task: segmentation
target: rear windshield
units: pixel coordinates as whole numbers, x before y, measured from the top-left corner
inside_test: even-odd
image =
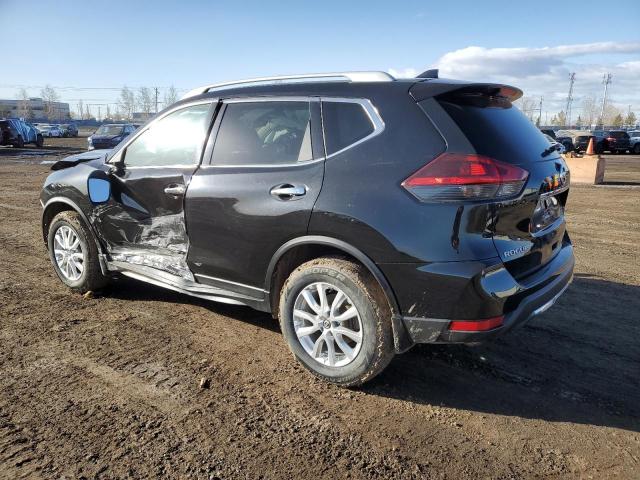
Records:
[[[592,137],[590,136],[579,136],[575,138],[578,140],[588,140]]]
[[[544,157],[542,152],[548,152],[549,142],[541,131],[517,108],[507,101],[501,101],[493,103],[491,101],[481,102],[451,101],[447,99],[439,102],[463,132],[478,154],[486,156],[510,163],[524,163],[535,160],[552,158],[558,154],[553,152]]]
[[[9,125],[10,124],[6,121],[0,121],[0,127],[8,127]]]
[[[123,128],[122,126],[112,125],[104,125],[100,127],[99,127],[97,131],[95,133],[98,135],[119,135],[123,132]]]
[[[613,131],[609,133],[612,138],[620,139],[625,138],[629,138],[629,135],[626,133],[628,132],[618,131]]]

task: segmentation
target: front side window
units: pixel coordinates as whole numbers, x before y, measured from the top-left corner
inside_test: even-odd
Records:
[[[373,133],[374,127],[370,118],[365,109],[360,103],[348,102],[322,101],[322,112],[325,135],[325,142],[328,156],[335,153],[351,145]]]
[[[124,163],[128,166],[157,166],[190,165],[199,163],[207,130],[210,104],[198,104],[178,110],[153,123],[127,147],[124,156]]]
[[[312,159],[312,152],[310,122],[310,103],[302,101],[263,101],[261,102],[249,102],[229,103],[226,107],[217,136],[212,159],[212,165],[255,165],[294,164],[307,161]]]

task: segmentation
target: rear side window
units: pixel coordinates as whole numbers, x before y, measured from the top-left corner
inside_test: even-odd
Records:
[[[358,103],[348,102],[322,101],[322,113],[325,136],[325,143],[328,156],[335,153],[359,141],[371,134],[374,130],[374,126],[368,114],[362,105]]]
[[[548,149],[549,143],[542,132],[517,108],[507,101],[492,103],[490,99],[485,102],[464,101],[456,102],[443,100],[439,102],[463,132],[478,154],[483,155],[509,163],[519,163],[543,158],[541,154]],[[552,158],[553,154],[544,158]]]

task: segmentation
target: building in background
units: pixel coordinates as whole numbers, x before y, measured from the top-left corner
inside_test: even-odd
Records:
[[[10,100],[0,99],[0,117],[23,118],[32,121],[52,122],[59,121],[65,121],[70,119],[70,111],[69,104],[64,102],[46,102],[41,98],[34,97],[27,100]]]

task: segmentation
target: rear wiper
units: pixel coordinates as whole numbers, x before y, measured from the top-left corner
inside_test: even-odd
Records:
[[[546,149],[542,152],[541,156],[544,157],[548,156],[550,154],[554,151],[560,150],[561,148],[561,144],[558,143],[550,145],[547,149]]]

